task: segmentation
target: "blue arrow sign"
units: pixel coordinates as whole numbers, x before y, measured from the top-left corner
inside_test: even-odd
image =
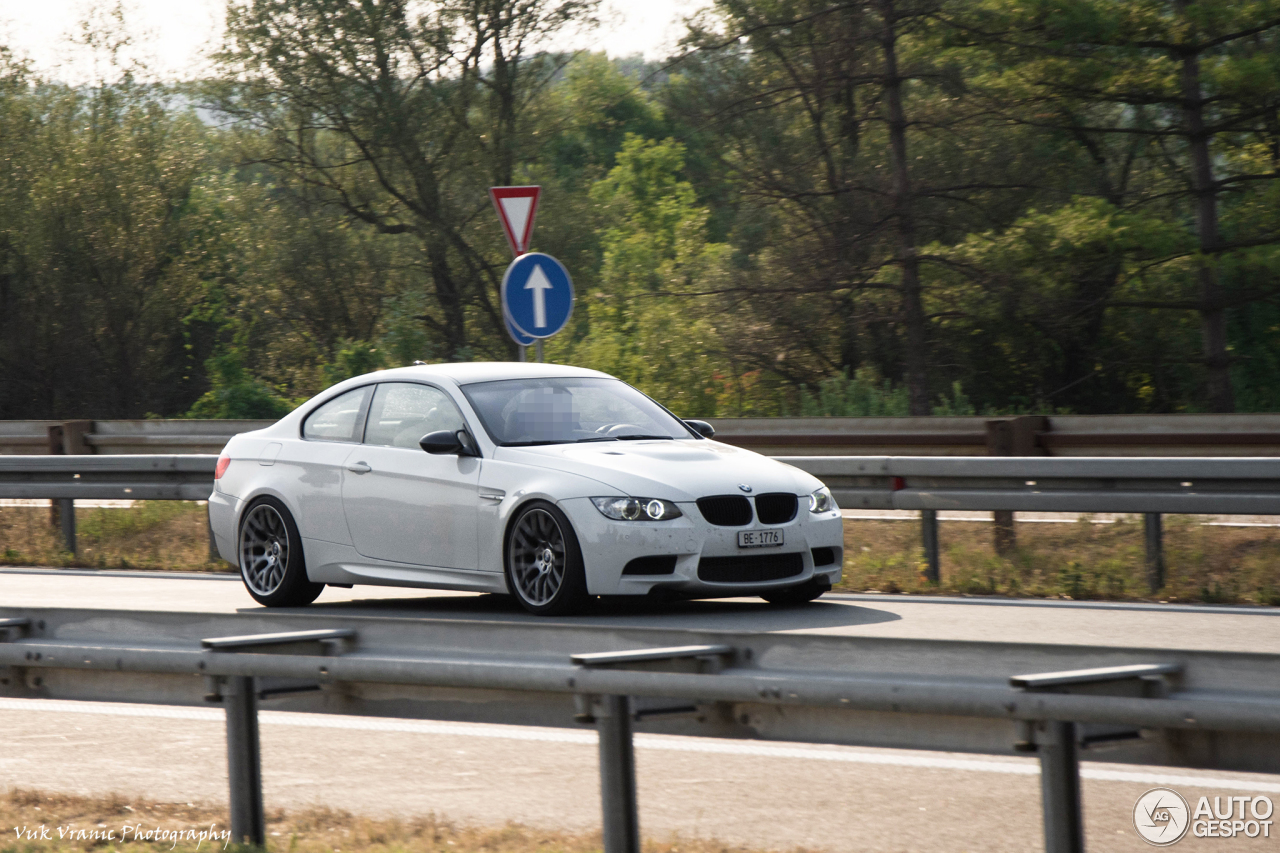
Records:
[[[527,347],[533,345],[537,339],[531,336],[526,335],[515,328],[508,316],[504,316],[504,322],[509,335],[519,346]]]
[[[508,268],[503,279],[501,293],[504,316],[513,330],[531,338],[548,338],[560,331],[566,324],[572,312],[574,297],[572,282],[565,267],[549,255],[538,253],[527,253],[517,258]],[[519,344],[521,339],[513,335]]]

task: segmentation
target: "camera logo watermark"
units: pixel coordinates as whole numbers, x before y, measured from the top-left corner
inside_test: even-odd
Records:
[[[1144,793],[1135,804],[1133,815],[1134,826],[1142,839],[1153,846],[1170,846],[1182,839],[1189,832],[1197,838],[1234,838],[1238,836],[1270,838],[1273,822],[1274,804],[1268,796],[1226,796],[1200,797],[1194,811],[1179,793],[1169,788],[1154,788]]]
[[[1169,846],[1182,839],[1190,826],[1190,811],[1186,800],[1177,792],[1167,788],[1153,788],[1142,795],[1134,806],[1133,823],[1141,838],[1153,846]]]

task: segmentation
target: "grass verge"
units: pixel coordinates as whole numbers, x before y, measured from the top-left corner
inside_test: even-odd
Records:
[[[13,788],[0,799],[0,828],[6,830],[7,839],[0,843],[0,853],[68,853],[72,851],[117,851],[121,853],[151,853],[171,850],[188,853],[222,850],[224,841],[187,841],[184,833],[208,830],[213,824],[217,833],[227,830],[226,809],[194,803],[153,803],[119,795],[93,798]],[[508,853],[597,853],[602,847],[599,833],[575,833],[541,829],[515,824],[492,828],[459,825],[434,815],[405,819],[377,820],[323,807],[292,813],[279,810],[267,814],[267,850],[271,853]],[[644,853],[743,853],[748,849],[726,845],[710,840],[676,838],[666,842],[644,840]],[[139,834],[158,830],[172,834],[161,840],[136,840]],[[18,839],[15,829],[35,830],[36,840]],[[39,840],[41,825],[50,839]],[[180,830],[184,840],[170,840]],[[110,831],[115,838],[103,838]]]
[[[1146,585],[1141,517],[1131,516],[1103,525],[1084,515],[1075,523],[1017,523],[1017,549],[1007,557],[995,554],[991,524],[976,522],[944,522],[939,526],[942,545],[941,584],[931,585],[925,580],[918,522],[845,519],[845,576],[837,590],[930,594],[991,595],[1107,600],[1143,600],[1280,605],[1280,528],[1207,526],[1192,516],[1165,516],[1166,585],[1153,596]],[[139,501],[131,509],[77,508],[79,555],[62,552],[48,508],[0,507],[0,564],[192,571],[235,571],[227,562],[208,560],[205,506],[194,503],[171,501]]]
[[[183,571],[233,571],[232,566],[220,560],[210,560],[208,552],[207,511],[203,504],[179,501],[138,501],[130,508],[76,508],[78,554],[73,555],[62,549],[59,529],[52,524],[50,508],[19,506],[0,506],[0,564],[115,569],[161,569]]]
[[[839,591],[1014,596],[1104,600],[1143,600],[1280,605],[1280,528],[1207,526],[1188,516],[1166,516],[1164,522],[1166,585],[1153,596],[1147,585],[1141,516],[1123,517],[1109,524],[1094,523],[1088,515],[1073,523],[1017,523],[1017,548],[1007,557],[994,552],[992,524],[976,522],[940,523],[941,560],[939,585],[926,581],[919,523],[908,521],[845,520],[845,573]]]

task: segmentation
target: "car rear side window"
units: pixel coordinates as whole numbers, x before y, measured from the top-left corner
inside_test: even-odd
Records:
[[[419,440],[429,433],[441,430],[457,431],[465,428],[465,423],[457,407],[445,393],[434,387],[415,383],[384,383],[378,385],[370,410],[364,440],[365,444],[395,447],[419,450]]]
[[[364,402],[369,391],[368,386],[347,392],[320,406],[307,417],[303,426],[303,435],[304,439],[349,442],[358,441],[358,429]]]

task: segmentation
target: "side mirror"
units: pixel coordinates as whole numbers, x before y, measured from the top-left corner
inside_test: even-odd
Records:
[[[716,433],[714,427],[708,422],[700,420],[685,420],[684,423],[690,428],[704,438],[711,439]]]
[[[480,453],[473,438],[467,430],[458,430],[455,434],[461,448],[459,455],[470,457],[479,457]]]
[[[421,437],[419,445],[426,453],[441,455],[451,454],[470,457],[479,455],[473,439],[466,430],[438,430]]]

